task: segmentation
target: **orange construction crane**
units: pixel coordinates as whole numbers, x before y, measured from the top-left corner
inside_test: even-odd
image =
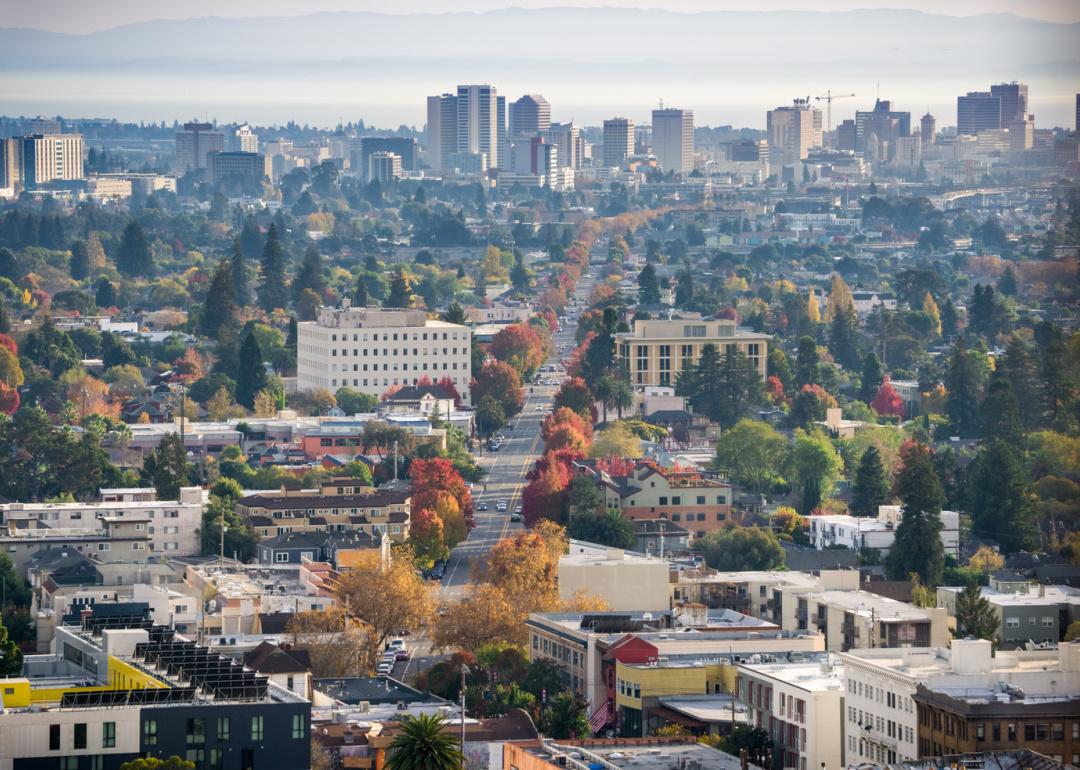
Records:
[[[826,132],[830,137],[830,146],[834,144],[833,139],[831,112],[831,104],[834,99],[848,98],[855,97],[855,94],[833,94],[832,90],[827,90],[825,95],[815,97],[815,101],[826,101],[827,107]]]

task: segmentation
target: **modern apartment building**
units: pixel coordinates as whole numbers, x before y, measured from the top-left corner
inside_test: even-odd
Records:
[[[551,112],[550,105],[543,96],[536,94],[528,94],[509,104],[509,135],[512,139],[522,135],[534,135],[539,132],[548,130],[551,125]]]
[[[425,132],[425,140],[428,163],[431,168],[437,171],[446,169],[450,156],[457,152],[457,98],[454,94],[445,93],[441,95],[427,97],[427,122]]]
[[[457,153],[485,154],[489,168],[498,167],[500,162],[499,153],[505,131],[505,117],[500,117],[498,93],[494,86],[484,84],[480,85],[461,85],[457,86],[456,107],[456,121]]]
[[[1010,652],[993,651],[991,642],[979,639],[953,639],[950,648],[862,649],[840,654],[845,674],[845,720],[846,750],[849,764],[902,762],[915,760],[926,755],[920,751],[918,709],[914,698],[920,684],[932,690],[938,687],[990,681],[1011,684],[1014,676],[1027,677],[1040,670],[1059,669],[1060,658],[1058,649]],[[987,745],[995,730],[984,728],[984,740],[974,750],[1001,750],[999,727],[995,746]]]
[[[175,167],[177,176],[182,176],[193,171],[207,168],[209,163],[209,154],[215,152],[225,152],[225,134],[208,123],[190,122],[183,125],[182,129],[175,133]]]
[[[631,119],[617,117],[603,121],[603,167],[622,167],[634,153],[634,124]]]
[[[779,107],[767,112],[767,135],[773,161],[782,165],[794,163],[807,157],[811,148],[822,146],[822,115],[820,110],[813,108],[808,100],[795,99],[792,106]]]
[[[238,152],[251,153],[258,153],[259,145],[258,135],[254,133],[249,125],[245,124],[238,127],[233,133],[231,150]]]
[[[773,744],[774,767],[786,770],[815,770],[845,767],[843,735],[844,671],[843,664],[829,657],[819,661],[796,663],[743,663],[738,666],[737,697],[749,710],[752,725],[767,731]]]
[[[1002,101],[1001,96],[988,92],[969,92],[965,95],[957,97],[957,130],[959,134],[973,135],[985,130],[1002,128]]]
[[[376,538],[386,535],[393,542],[404,542],[409,534],[411,507],[411,494],[407,490],[371,489],[348,494],[313,494],[306,492],[250,495],[237,501],[236,512],[247,519],[257,535],[264,538],[295,532],[361,532]]]
[[[693,111],[679,109],[667,108],[652,110],[652,140],[653,150],[664,172],[671,171],[678,175],[687,175],[694,169],[694,120]]]
[[[1015,583],[998,582],[991,574],[990,585],[980,588],[982,596],[988,601],[998,617],[999,625],[996,637],[1001,649],[1023,648],[1029,644],[1056,644],[1063,638],[1070,623],[1080,620],[1080,587],[1042,585],[1025,580]],[[957,596],[964,590],[960,587],[939,587],[937,592],[938,604],[951,615],[956,615]]]
[[[148,550],[167,556],[190,556],[199,554],[201,547],[200,536],[203,508],[203,490],[199,487],[182,487],[178,501],[162,501],[151,499],[125,499],[122,490],[112,490],[114,499],[104,502],[80,503],[10,503],[0,505],[0,518],[6,535],[31,544],[39,537],[44,544],[62,536],[76,537],[101,533],[106,519],[146,522],[145,532],[148,537]],[[135,490],[135,496],[144,496],[144,490]]]
[[[734,321],[722,319],[706,319],[695,313],[682,313],[665,318],[632,321],[632,331],[615,334],[620,365],[629,375],[632,383],[637,386],[674,386],[680,373],[697,364],[705,345],[713,345],[720,355],[736,350],[745,354],[764,381],[766,370],[769,336],[738,327]]]
[[[900,518],[900,506],[880,506],[877,518],[842,515],[824,515],[810,517],[809,539],[812,545],[819,550],[842,545],[856,551],[872,548],[885,557],[893,547]],[[958,556],[960,535],[959,513],[954,511],[940,511],[940,518],[942,523],[941,538],[946,555]]]
[[[557,160],[560,167],[575,169],[581,168],[584,152],[580,129],[575,123],[552,123],[548,128],[540,131],[539,135],[548,143],[558,148]]]
[[[117,770],[122,764],[144,756],[164,759],[175,755],[201,766],[234,770],[274,767],[283,770],[302,770],[310,766],[310,702],[302,695],[289,691],[234,660],[185,639],[167,626],[155,625],[143,617],[97,616],[91,611],[78,625],[57,627],[50,654],[25,656],[22,676],[0,679],[0,769],[47,768]]]
[[[298,325],[298,352],[297,385],[299,390],[326,388],[334,391],[345,386],[377,397],[394,385],[416,385],[424,376],[433,381],[449,378],[467,403],[471,373],[471,332],[467,327],[428,318],[425,310],[354,308],[345,300],[340,308],[320,308],[316,321],[302,322]]]
[[[1080,642],[1059,645],[1056,665],[1045,659],[1028,660],[1018,651],[1016,664],[1008,669],[993,664],[991,643],[983,642],[978,652],[969,645],[962,645],[963,655],[958,655],[955,673],[918,684],[913,697],[917,711],[919,757],[935,757],[982,751],[1009,751],[1023,748],[1072,766],[1080,765]]]

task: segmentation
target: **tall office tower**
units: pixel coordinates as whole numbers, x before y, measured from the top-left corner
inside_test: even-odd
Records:
[[[920,122],[921,130],[920,128],[921,141],[924,146],[936,143],[936,118],[932,115],[928,113],[923,115]]]
[[[1008,127],[1014,120],[1023,119],[1028,111],[1028,85],[1015,82],[992,85],[990,93],[1001,100],[1001,128]]]
[[[488,168],[498,167],[499,163],[498,154],[499,148],[503,141],[500,135],[500,127],[504,127],[504,119],[499,117],[497,88],[485,85],[458,85],[457,90],[457,153],[486,154]]]
[[[507,155],[508,149],[507,114],[507,105],[505,96],[498,96],[496,100],[497,108],[497,142],[498,150],[496,157],[499,166],[502,166]]]
[[[427,121],[425,142],[428,162],[433,170],[445,170],[449,157],[457,152],[457,97],[451,94],[445,93],[441,95],[427,97]]]
[[[22,181],[26,189],[32,189],[44,183],[59,180],[76,180],[84,178],[83,167],[84,140],[81,134],[52,134],[25,137],[21,141]]]
[[[0,189],[6,189],[13,188],[22,181],[21,167],[22,163],[22,140],[18,138],[0,139]]]
[[[238,127],[235,131],[232,138],[233,150],[237,152],[254,153],[258,153],[258,136],[254,133],[249,125],[245,124]]]
[[[540,130],[539,135],[547,142],[557,147],[558,151],[558,166],[576,169],[581,167],[581,158],[579,154],[580,130],[578,126],[573,123],[552,123],[548,129]]]
[[[30,121],[28,135],[42,135],[59,134],[63,131],[58,120],[41,116],[38,116]]]
[[[535,94],[528,94],[521,97],[509,105],[509,136],[515,139],[523,134],[532,135],[551,127],[550,112],[550,105],[543,96]]]
[[[808,100],[802,99],[795,99],[792,106],[780,107],[767,112],[767,132],[770,149],[782,164],[790,164],[806,158],[811,147],[818,147],[822,145],[822,114],[820,110],[812,108]]]
[[[854,151],[856,146],[856,141],[857,129],[854,119],[845,119],[835,128],[835,137],[833,141],[833,146],[839,150]]]
[[[664,171],[672,171],[677,174],[684,175],[690,173],[694,167],[694,126],[693,111],[668,108],[652,110],[652,142],[654,151]]]
[[[1033,148],[1034,142],[1034,133],[1035,125],[1034,116],[1029,113],[1016,118],[1008,125],[1010,145],[1010,151],[1019,152]]]
[[[910,136],[910,112],[892,111],[890,101],[877,99],[873,111],[856,111],[855,123],[856,129],[856,151],[866,151],[867,139],[870,135],[876,136],[878,141],[894,144],[898,138]]]
[[[217,185],[227,181],[247,186],[253,186],[262,181],[264,177],[269,176],[266,170],[265,156],[257,153],[241,152],[213,152],[208,155],[207,164],[207,176],[212,184]]]
[[[603,121],[603,166],[608,167],[621,167],[633,155],[634,147],[634,124],[632,120],[617,117]]]
[[[212,152],[223,152],[225,148],[224,135],[221,131],[215,130],[211,124],[205,123],[190,122],[183,125],[183,129],[175,133],[176,173],[181,176],[193,171],[208,168],[208,155]]]
[[[975,135],[980,131],[991,129],[998,129],[1002,127],[1002,102],[1000,96],[987,92],[969,92],[964,96],[958,96],[957,101],[957,130],[959,134]]]

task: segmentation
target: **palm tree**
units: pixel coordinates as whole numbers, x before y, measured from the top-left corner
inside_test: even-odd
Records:
[[[405,716],[401,721],[401,732],[396,735],[390,746],[390,757],[387,763],[387,770],[459,770],[464,764],[464,758],[458,740],[445,729],[446,724],[443,716],[420,714],[416,716]]]
[[[596,380],[592,388],[594,398],[600,402],[602,406],[602,420],[606,425],[609,406],[613,405],[613,399],[615,391],[617,387],[616,379],[609,374],[604,374]]]
[[[624,410],[633,407],[634,403],[634,390],[630,382],[625,376],[615,377],[615,388],[612,394],[612,404],[617,410],[618,418],[622,419]]]

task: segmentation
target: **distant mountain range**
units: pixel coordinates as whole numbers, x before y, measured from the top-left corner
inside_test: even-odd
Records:
[[[944,67],[950,74],[1015,71],[1018,79],[1033,69],[1055,77],[1080,74],[1080,24],[1061,24],[1001,14],[987,14],[962,18],[907,10],[874,10],[835,12],[712,12],[691,14],[614,8],[554,8],[533,10],[510,9],[480,13],[413,14],[397,15],[357,12],[240,19],[210,18],[138,23],[82,36],[13,28],[0,28],[0,65],[5,71],[90,69],[101,70],[175,71],[178,65],[205,72],[228,63],[243,70],[271,71],[284,67],[381,60],[406,69],[429,67],[436,63],[467,61],[477,66],[486,61],[598,65],[625,62],[636,68],[656,66],[692,79],[705,67],[710,82],[751,77],[757,69],[782,74],[785,69],[840,64],[858,69],[903,72],[907,67],[925,74]]]

